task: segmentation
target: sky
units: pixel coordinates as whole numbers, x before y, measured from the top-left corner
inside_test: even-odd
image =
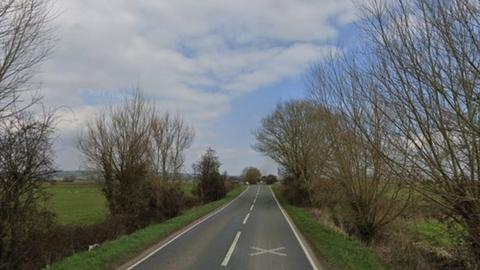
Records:
[[[232,174],[239,174],[245,166],[256,166],[264,173],[276,173],[276,166],[273,161],[254,151],[251,146],[256,142],[252,132],[260,125],[261,119],[273,111],[276,103],[306,96],[305,80],[309,67],[337,50],[344,50],[356,40],[355,23],[358,19],[358,0],[177,0],[114,0],[55,0],[54,7],[56,16],[52,22],[55,30],[56,43],[53,52],[41,66],[36,80],[40,81],[44,104],[57,110],[59,118],[55,140],[56,164],[59,169],[68,170],[84,169],[85,165],[76,145],[87,123],[92,120],[106,104],[115,103],[131,89],[138,85],[148,99],[155,103],[159,112],[167,111],[179,113],[194,127],[196,135],[193,145],[187,152],[186,171],[191,171],[191,166],[209,146],[217,150],[223,169]]]

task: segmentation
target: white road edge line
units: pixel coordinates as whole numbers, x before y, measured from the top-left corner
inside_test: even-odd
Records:
[[[240,230],[236,235],[225,257],[221,264],[221,266],[227,266],[231,256],[232,256],[233,253],[237,243],[241,234]]]
[[[243,222],[243,224],[247,224],[246,223],[250,215],[250,213],[248,213],[244,219]]]
[[[171,243],[183,235],[202,223],[208,219],[214,216],[226,208],[235,201],[243,195],[244,193],[250,189],[250,185],[240,194],[238,196],[222,207],[216,210],[189,227],[156,249],[152,251],[152,252],[145,256],[134,264],[127,268],[127,270],[130,270],[137,266],[144,261],[153,255],[157,252],[164,248]]]
[[[293,224],[292,224],[285,211],[278,201],[271,187],[269,187],[272,194],[277,204],[283,215],[290,227],[299,243],[303,250],[313,269],[314,270],[319,270],[316,265],[314,261],[303,242],[297,232]]]

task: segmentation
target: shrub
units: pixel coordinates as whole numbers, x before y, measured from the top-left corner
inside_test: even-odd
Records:
[[[23,113],[7,118],[0,118],[0,269],[18,269],[29,268],[28,261],[32,254],[34,247],[33,242],[53,223],[53,214],[45,208],[47,195],[43,190],[42,180],[50,177],[54,171],[53,166],[52,143],[53,123],[52,116],[45,116],[42,120],[28,113]]]
[[[312,188],[313,192],[312,201],[313,206],[320,208],[326,208],[332,212],[336,207],[343,199],[343,193],[337,182],[329,178],[323,178],[317,180],[312,183],[314,183]]]
[[[102,222],[97,224],[77,226],[78,225],[62,225],[54,224],[36,233],[34,238],[30,239],[29,243],[32,248],[28,255],[23,257],[23,264],[22,269],[40,269],[46,265],[50,265],[55,262],[60,260],[65,257],[79,251],[87,250],[89,246],[97,243],[100,244],[104,242],[118,237],[124,234],[133,232],[136,229],[128,224],[132,224],[132,218],[125,216],[111,216]]]
[[[185,195],[181,187],[179,182],[161,181],[156,180],[150,182],[147,193],[149,198],[149,202],[148,207],[146,214],[146,218],[153,221],[158,221],[173,217],[179,214],[184,205],[186,200]]]
[[[305,182],[296,180],[293,176],[286,176],[283,180],[283,193],[286,199],[291,203],[298,206],[310,206],[311,202],[309,194],[309,188],[305,184]]]
[[[225,177],[224,181],[225,189],[227,193],[236,188],[237,186],[238,188],[239,183],[235,181],[233,181],[227,177]]]
[[[270,174],[266,176],[264,176],[262,177],[262,181],[264,181],[266,185],[271,185],[277,182],[278,180],[276,176],[271,174]]]
[[[189,209],[202,203],[201,202],[200,197],[196,196],[196,189],[195,189],[191,192],[195,195],[193,196],[185,196],[184,203],[184,207],[185,209]]]
[[[220,161],[219,163],[218,157],[213,149],[208,148],[205,154],[203,155],[198,163],[194,164],[195,178],[199,181],[196,192],[202,200],[203,202],[207,202],[217,200],[222,198],[226,195],[226,191],[224,179],[225,177],[219,173]]]

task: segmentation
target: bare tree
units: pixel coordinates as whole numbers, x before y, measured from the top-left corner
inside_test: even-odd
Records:
[[[318,107],[313,103],[309,101],[292,101],[277,105],[273,113],[262,120],[262,125],[255,133],[257,142],[253,148],[269,157],[279,164],[287,175],[291,177],[295,186],[299,193],[297,203],[304,204],[311,204],[312,182],[315,177],[321,174],[328,160],[324,158],[328,156],[329,147],[327,141],[318,140],[326,137],[321,135],[326,130],[321,127],[325,123],[321,120],[327,112]]]
[[[409,189],[403,185],[391,164],[383,157],[387,154],[392,155],[391,139],[395,139],[390,132],[391,128],[383,113],[384,109],[374,81],[368,72],[368,65],[357,62],[350,57],[337,56],[337,58],[316,66],[313,70],[312,82],[310,91],[313,100],[320,106],[327,108],[332,112],[331,117],[326,126],[328,139],[332,152],[330,165],[326,171],[326,176],[338,183],[343,191],[346,203],[350,210],[350,222],[354,225],[356,234],[363,240],[367,242],[373,239],[380,229],[397,218],[409,204]]]
[[[21,100],[21,94],[26,91],[31,89],[30,81],[34,74],[32,71],[48,54],[52,47],[51,30],[48,25],[51,17],[51,8],[48,0],[8,0],[0,2],[0,118],[7,117],[14,113],[25,109],[38,101],[38,97],[34,97],[31,101]]]
[[[179,115],[172,117],[168,112],[160,117],[155,118],[152,125],[153,132],[154,158],[153,156],[155,170],[162,180],[177,180],[181,177],[180,174],[185,161],[185,150],[191,146],[195,135],[193,128],[186,124],[183,118]]]
[[[396,156],[387,156],[415,186],[421,192],[440,206],[445,213],[464,226],[467,232],[467,236],[476,266],[480,265],[480,171],[480,112],[479,108],[480,58],[480,9],[478,1],[464,0],[443,1],[439,0],[424,0],[404,1],[398,0],[391,4],[386,4],[381,1],[375,1],[365,9],[367,13],[367,29],[373,45],[371,52],[375,60],[371,74],[375,80],[379,95],[384,105],[382,112],[384,119],[392,124],[391,134],[402,139],[391,140]]]
[[[51,11],[48,0],[8,0],[0,2],[0,269],[12,269],[35,268],[39,265],[27,265],[33,249],[32,243],[41,236],[53,221],[53,214],[46,209],[46,195],[43,191],[42,184],[53,172],[53,158],[51,137],[53,132],[53,114],[46,114],[42,117],[27,113],[26,109],[39,101],[39,97],[32,96],[30,100],[22,100],[22,93],[32,89],[31,79],[34,75],[34,69],[48,54],[52,46],[50,31],[48,24]]]
[[[79,148],[86,158],[88,164],[102,173],[104,182],[103,190],[107,199],[111,214],[124,214],[139,215],[146,206],[148,199],[144,195],[144,188],[151,169],[151,160],[152,150],[151,146],[152,122],[154,118],[154,110],[144,99],[138,91],[130,98],[126,98],[121,105],[112,106],[97,116],[94,122],[88,124],[86,136],[80,139]]]
[[[0,269],[12,269],[35,268],[39,266],[26,265],[33,247],[32,243],[43,234],[46,229],[53,221],[53,214],[46,209],[46,195],[43,191],[42,183],[50,177],[54,171],[53,166],[52,140],[53,126],[53,115],[48,114],[41,118],[23,112],[8,118],[0,118]]]

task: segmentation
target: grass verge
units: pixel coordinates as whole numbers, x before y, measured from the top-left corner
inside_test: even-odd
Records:
[[[319,258],[328,263],[328,265],[336,269],[369,270],[386,269],[381,262],[377,255],[360,242],[337,232],[319,223],[312,214],[305,209],[288,204],[278,189],[274,189],[277,198],[282,206],[288,213],[305,238],[309,241],[312,247]]]
[[[86,251],[78,253],[65,259],[49,268],[53,270],[68,269],[113,269],[133,258],[141,252],[146,249],[203,216],[209,213],[237,197],[246,187],[242,186],[230,191],[225,198],[189,210],[178,216],[158,224],[152,225],[133,233],[105,243],[98,248],[90,252]]]

